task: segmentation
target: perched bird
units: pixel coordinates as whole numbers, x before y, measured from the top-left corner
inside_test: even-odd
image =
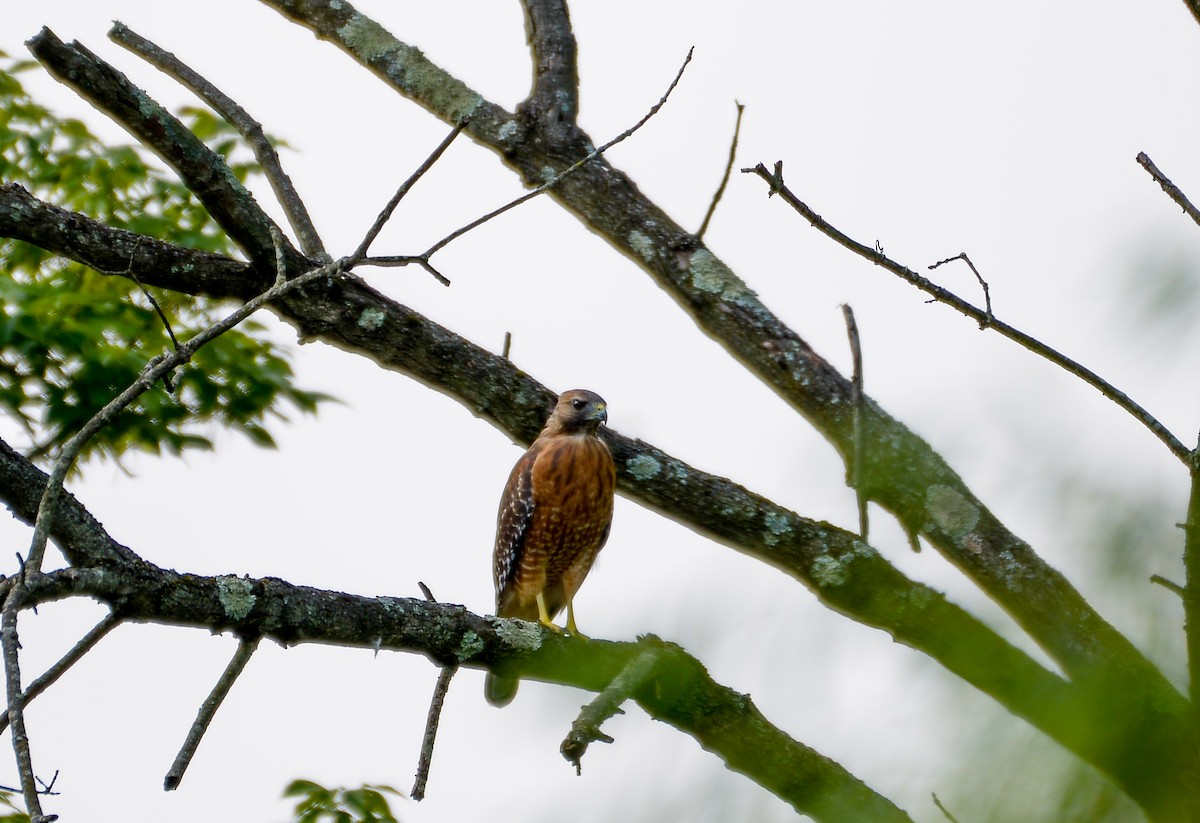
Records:
[[[616,475],[613,457],[596,430],[607,420],[606,402],[592,391],[576,389],[561,394],[541,433],[512,469],[500,501],[493,559],[497,616],[536,620],[559,631],[552,621],[565,605],[567,612],[567,632],[577,634],[572,601],[609,534],[613,509]],[[488,673],[485,686],[485,698],[494,705],[504,706],[515,697],[518,681]]]

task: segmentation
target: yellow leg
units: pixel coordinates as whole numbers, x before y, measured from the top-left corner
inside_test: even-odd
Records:
[[[590,639],[578,630],[575,622],[573,606],[573,600],[569,600],[567,604],[567,611],[568,615],[566,628],[568,633],[584,640]]]
[[[548,613],[543,594],[539,593],[536,597],[536,602],[538,607],[539,617],[539,622],[543,625],[557,632],[562,632],[561,628],[554,624]]]

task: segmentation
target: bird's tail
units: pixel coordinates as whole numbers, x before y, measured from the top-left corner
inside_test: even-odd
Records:
[[[503,677],[490,672],[486,675],[485,684],[485,698],[492,706],[503,707],[510,703],[514,698],[517,692],[519,683],[518,679]]]

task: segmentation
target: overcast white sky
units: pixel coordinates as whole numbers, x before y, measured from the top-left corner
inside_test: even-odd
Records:
[[[996,313],[1097,368],[1191,443],[1197,426],[1196,335],[1182,326],[1150,328],[1141,309],[1176,260],[1200,260],[1200,234],[1133,160],[1142,149],[1193,196],[1200,197],[1194,77],[1200,76],[1200,30],[1178,0],[979,4],[951,2],[607,2],[575,2],[584,125],[597,144],[629,127],[660,97],[690,46],[695,58],[666,108],[609,157],[684,226],[698,227],[724,166],[737,100],[747,104],[737,165],[784,160],[788,184],[835,225],[915,269],[966,250],[989,280]],[[178,460],[130,459],[131,474],[93,464],[70,488],[118,539],[157,564],[202,574],[243,573],[364,594],[417,596],[423,580],[439,599],[491,611],[490,556],[496,498],[519,448],[451,400],[321,343],[295,349],[299,380],[345,401],[276,431],[279,451],[258,451],[236,436],[220,435],[217,453]],[[1063,473],[1161,498],[1182,520],[1186,476],[1154,438],[1094,392],[834,246],[774,200],[757,178],[736,174],[706,238],[711,248],[827,359],[848,366],[841,302],[854,306],[863,338],[868,392],[937,448],[1006,522],[1079,585],[1113,621],[1144,643],[1142,615],[1169,596],[1143,583],[1151,572],[1181,577],[1173,534],[1134,561],[1123,596],[1102,585],[1087,521],[1059,504]],[[278,794],[291,778],[410,787],[435,668],[417,656],[264,644],[232,691],[175,794],[160,785],[197,708],[234,650],[234,640],[190,630],[124,626],[29,710],[33,754],[40,774],[61,773],[48,809],[69,821],[278,821],[288,813]],[[480,344],[498,350],[511,330],[513,361],[553,389],[591,387],[609,400],[610,426],[762,493],[802,514],[854,528],[854,502],[832,448],[698,330],[648,278],[548,200],[536,200],[452,244],[439,257],[449,290],[416,269],[367,272],[370,283]],[[577,601],[580,628],[594,636],[624,640],[649,631],[684,644],[725,684],[751,695],[772,722],[842,763],[921,820],[940,820],[929,793],[945,797],[969,781],[972,738],[1002,713],[918,655],[827,611],[799,584],[620,499],[610,544]],[[296,149],[283,157],[332,254],[352,250],[385,200],[448,130],[336,50],[259,3],[235,0],[180,5],[133,0],[52,0],[5,4],[0,49],[24,57],[23,41],[45,25],[105,56],[170,107],[193,102],[186,93],[105,38],[115,18],[185,59]],[[503,712],[483,704],[481,672],[461,671],[449,692],[426,801],[396,806],[404,821],[743,819],[790,820],[791,811],[679,734],[633,710],[609,724],[616,744],[591,748],[578,779],[557,748],[585,694],[529,683]],[[361,2],[358,7],[493,101],[512,109],[528,90],[530,71],[518,2]],[[373,250],[410,254],[522,190],[492,154],[461,139],[401,207]],[[871,541],[909,574],[937,586],[1008,632],[1004,618],[931,550],[914,556],[891,521],[876,511]],[[98,606],[71,602],[23,619],[24,670],[33,677],[101,616]],[[22,76],[41,101],[117,141],[129,138],[52,80]],[[1181,673],[1181,638],[1156,636],[1155,651],[1173,677]],[[967,297],[977,292],[965,268],[934,273]],[[28,546],[28,529],[2,523],[7,556]],[[15,770],[0,759],[0,783],[16,784]]]

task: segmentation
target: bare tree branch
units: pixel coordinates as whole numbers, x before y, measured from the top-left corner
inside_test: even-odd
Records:
[[[178,787],[203,737],[224,699],[258,647],[259,638],[241,640],[235,653],[216,684],[203,702],[179,752],[164,779],[164,790],[173,791]]]
[[[947,809],[935,793],[933,793],[932,798],[936,806],[942,813],[949,823],[960,823]]]
[[[1174,183],[1161,172],[1148,155],[1144,152],[1140,152],[1137,156],[1137,161],[1152,177],[1168,195],[1195,222],[1200,226],[1200,211]]]
[[[714,682],[700,663],[677,647],[654,639],[623,643],[567,637],[529,622],[477,616],[460,606],[409,598],[371,598],[298,586],[274,578],[212,577],[178,573],[144,564],[103,570],[71,568],[47,574],[31,574],[28,605],[82,595],[119,605],[127,619],[152,621],[164,625],[203,627],[271,638],[285,645],[310,642],[369,649],[377,648],[420,653],[442,666],[491,667],[501,662],[524,677],[599,691],[648,648],[655,647],[664,665],[653,683],[636,694],[645,712],[695,737],[702,746],[806,814],[820,820],[910,821],[908,816],[835,763],[773,727],[746,696]]]
[[[855,489],[859,520],[859,534],[864,542],[869,540],[868,499],[864,489],[863,470],[866,461],[864,427],[865,415],[863,407],[865,399],[861,344],[857,325],[852,308],[847,304],[843,304],[842,309],[847,330],[852,357],[852,401],[854,405],[853,437],[854,441],[854,456],[849,474],[852,485]]]
[[[651,648],[629,661],[627,665],[592,702],[584,706],[560,747],[561,752],[566,760],[575,766],[577,775],[581,773],[581,761],[590,743],[598,741],[611,744],[615,739],[601,731],[602,724],[615,714],[622,712],[619,706],[645,687],[654,676],[661,661],[658,648]]]
[[[1108,773],[1121,774],[1139,746],[1171,747],[1172,724],[1126,705],[1140,703],[1140,693],[1114,695],[1090,687],[1080,694],[1024,655],[935,591],[905,578],[854,534],[803,518],[722,478],[694,468],[649,445],[605,431],[618,466],[621,493],[720,542],[786,571],[809,586],[825,604],[928,654]],[[277,309],[304,333],[369,357],[386,368],[407,373],[464,403],[519,442],[530,443],[542,426],[544,410],[556,395],[503,357],[480,348],[349,277],[327,292],[309,288],[302,300],[285,296]],[[1070,707],[1095,706],[1097,701],[1111,705],[1108,717],[1127,719],[1131,726],[1112,725],[1113,740],[1131,738],[1140,744],[1096,744]],[[186,276],[146,274],[148,282],[186,292],[194,291]],[[1168,697],[1156,706],[1170,718],[1187,711],[1181,700],[1173,708]],[[71,257],[74,249],[66,243],[55,251]],[[0,481],[5,477],[5,462],[0,459]],[[74,549],[69,542],[63,548],[72,558]],[[11,494],[0,482],[0,497]],[[197,282],[211,283],[200,271]]]
[[[274,273],[274,249],[269,229],[275,225],[224,162],[178,120],[119,72],[77,43],[65,44],[46,28],[26,43],[34,55],[54,76],[114,119],[176,170],[214,218],[260,270]],[[294,249],[289,248],[289,266],[300,272],[311,268]]]
[[[521,0],[525,14],[527,38],[530,47],[533,66],[533,85],[527,98],[519,109],[537,123],[543,132],[562,140],[576,124],[579,110],[579,82],[577,60],[577,45],[566,6],[560,3],[541,0]]]
[[[37,199],[17,183],[0,183],[0,236],[27,242],[57,253],[69,248],[69,257],[103,274],[128,276],[150,285],[177,284],[163,287],[178,291],[187,282],[190,294],[234,297],[246,300],[269,286],[270,280],[256,273],[251,264],[213,253],[184,248],[126,230],[110,227],[96,220]]]
[[[1158,585],[1183,598],[1185,590],[1184,587],[1160,575],[1154,574],[1149,579],[1152,584]]]
[[[80,451],[93,436],[165,374],[189,362],[197,351],[209,342],[237,325],[264,305],[307,283],[339,274],[345,264],[341,260],[312,270],[291,280],[284,280],[282,270],[276,285],[244,303],[226,317],[195,335],[172,352],[153,358],[134,382],[95,414],[64,444],[56,460],[39,506],[26,569],[39,571],[64,480]],[[278,238],[278,229],[272,227]]]
[[[964,251],[957,255],[933,263],[928,268],[933,270],[956,260],[961,260],[967,264],[981,286],[985,301],[984,318],[980,323],[980,329],[984,330],[994,321],[989,285]]]
[[[64,489],[59,496],[59,515],[55,518],[51,528],[51,536],[73,565],[101,568],[122,564],[135,564],[142,561],[131,550],[110,538],[100,525],[70,493]],[[0,497],[16,518],[30,525],[34,523],[49,477],[5,442],[0,439]],[[6,594],[14,581],[13,577],[0,582],[0,593]]]
[[[417,769],[411,794],[412,799],[419,802],[424,799],[426,787],[431,766],[436,737],[445,698],[451,681],[457,670],[456,665],[447,665],[440,669],[428,712]]]
[[[1086,382],[1136,419],[1161,441],[1186,467],[1194,466],[1194,454],[1158,420],[1126,394],[1089,369],[1029,335],[993,317],[991,313],[979,309],[954,294],[886,256],[876,248],[867,246],[851,238],[830,224],[787,188],[782,179],[782,164],[777,164],[774,173],[761,164],[742,171],[756,174],[771,186],[771,190],[825,235],[867,260],[895,274],[912,285],[929,294],[935,299],[976,320],[984,328],[992,329]]]
[[[706,233],[709,225],[718,205],[722,198],[730,178],[734,166],[742,118],[745,106],[739,102],[735,101],[737,113],[734,132],[730,145],[727,163],[720,183],[713,197],[708,209],[696,234],[697,239],[702,239]]]
[[[24,701],[26,705],[52,685],[72,666],[77,662],[114,628],[122,622],[115,613],[111,612],[73,646],[69,652],[39,677],[32,682],[24,692]],[[0,717],[0,732],[8,727],[9,720],[7,715]]]
[[[1192,14],[1198,23],[1200,23],[1200,0],[1183,0],[1184,4]]]
[[[47,820],[42,811],[37,783],[32,763],[29,740],[25,724],[24,707],[27,701],[21,686],[19,655],[20,644],[17,633],[17,619],[24,591],[23,587],[13,586],[6,594],[0,614],[0,644],[3,654],[7,701],[7,715],[23,798],[31,821],[38,823]]]
[[[110,38],[177,80],[192,91],[238,130],[252,150],[287,217],[305,254],[321,262],[329,262],[329,257],[303,201],[283,168],[276,150],[267,137],[260,123],[241,106],[218,89],[209,81],[170,53],[130,29],[122,23],[116,21],[108,34]]]
[[[676,87],[692,58],[693,50],[690,49],[672,81],[662,96],[639,121],[601,146],[593,149],[584,156],[553,176],[543,184],[451,233],[431,247],[420,256],[426,259],[457,238],[498,216],[551,189],[560,183],[566,178],[636,132],[660,110]]]
[[[937,454],[918,437],[868,401],[870,442],[867,471],[871,499],[898,516],[909,533],[919,532],[1011,614],[1021,626],[1073,676],[1088,679],[1106,691],[1119,679],[1136,701],[1166,709],[1159,720],[1168,726],[1185,711],[1183,698],[1145,656],[1101,618],[1073,586],[993,516]],[[853,458],[850,383],[772,312],[734,272],[639,191],[629,178],[600,158],[579,170],[549,192],[553,197],[650,274],[704,330],[826,435],[847,462]],[[333,42],[400,92],[448,123],[471,113],[470,137],[493,150],[529,184],[540,184],[544,168],[562,168],[583,154],[587,135],[574,132],[555,145],[420,56],[421,72],[407,70],[405,61],[418,49],[399,40],[344,0],[263,0],[320,37]]]
[[[188,362],[200,347],[236,325],[266,303],[293,288],[340,271],[342,263],[332,263],[289,281],[284,279],[282,269],[275,287],[245,303],[223,320],[198,333],[172,352],[152,359],[133,383],[88,420],[64,445],[44,486],[37,510],[29,554],[16,581],[5,598],[0,620],[0,637],[2,641],[7,685],[8,715],[23,792],[31,817],[37,821],[41,816],[24,717],[25,695],[22,691],[18,659],[19,649],[16,626],[18,609],[23,600],[30,573],[39,574],[67,472],[87,441],[139,396],[177,367]],[[277,229],[272,228],[282,255],[282,239]]]
[[[366,258],[370,246],[389,219],[400,202],[427,171],[438,161],[454,140],[468,124],[469,120],[463,119],[458,122],[451,131],[426,159],[402,184],[380,213],[351,257],[356,261]],[[449,285],[448,281],[444,284]]]
[[[1090,762],[1115,775],[1121,775],[1132,744],[1097,741],[1085,719],[1098,703],[1112,703],[1112,696],[1081,689],[1054,676],[934,590],[907,579],[854,535],[826,523],[809,521],[737,486],[686,464],[653,447],[607,431],[607,438],[618,464],[622,493],[723,543],[780,568],[810,586],[827,605],[867,625],[882,628],[900,642],[923,651]],[[113,557],[129,551],[107,539],[97,540],[101,529],[73,499],[65,498],[55,519],[55,539],[68,557]],[[25,487],[46,481],[37,469],[18,471],[27,462],[10,449],[0,448],[0,497],[9,501],[16,515],[31,522],[34,504],[13,505],[29,499],[4,481],[12,476]],[[1170,728],[1148,727],[1141,716],[1112,714],[1113,741],[1133,736],[1148,746],[1167,747]],[[538,422],[526,429],[509,429],[513,438],[529,442],[537,432],[542,404],[531,417]],[[216,630],[230,626],[215,612],[205,624]],[[525,396],[553,395],[535,383],[522,391]],[[110,544],[109,550],[77,552],[78,545]],[[408,324],[408,336],[419,334],[420,326]],[[513,365],[496,357],[506,370],[517,371]],[[133,556],[132,565],[150,568]],[[479,373],[498,376],[490,368]],[[1122,728],[1122,718],[1133,724]]]
[[[624,492],[729,544],[782,567],[809,584],[830,605],[897,634],[1015,703],[1058,739],[1071,740],[1149,809],[1157,795],[1195,771],[1194,755],[1181,754],[1182,775],[1149,775],[1138,767],[1183,748],[1173,728],[1188,706],[1136,649],[1102,620],[1067,582],[997,521],[929,447],[868,401],[872,492],[913,531],[918,530],[1000,602],[1060,664],[1074,682],[1059,681],[956,612],[934,592],[932,600],[852,536],[806,520],[716,478],[710,486],[687,486],[683,503],[667,474],[685,467],[657,450],[613,436]],[[550,194],[649,272],[707,332],[825,433],[846,459],[852,454],[853,426],[847,413],[850,384],[760,303],[752,291],[706,248],[647,200],[625,176],[599,158],[555,186]],[[548,391],[510,366],[354,281],[346,280],[307,290],[304,301],[285,296],[275,307],[306,336],[319,336],[404,371],[459,400],[526,443],[539,426]],[[470,114],[469,135],[499,153],[530,185],[544,184],[546,169],[562,171],[592,150],[586,135],[573,128],[561,128],[562,139],[550,141],[547,129],[495,107],[344,2],[281,2],[272,4],[348,51],[392,85],[451,123]],[[176,165],[189,186],[216,181],[210,194],[223,226],[252,202],[203,164],[215,161],[204,157],[200,163]],[[1118,718],[1101,742],[1082,742],[1064,719],[1087,702],[1066,698],[1080,688],[1106,718]],[[265,231],[241,229],[261,279],[274,256]],[[983,646],[1013,660],[1015,668],[997,667],[997,656],[975,657]],[[89,85],[86,59],[74,76]],[[154,141],[154,128],[138,128],[133,132]],[[750,507],[730,516],[729,500]],[[136,116],[121,102],[118,118]],[[918,599],[901,603],[900,590]],[[963,641],[966,636],[984,643],[973,647]],[[1035,681],[1047,690],[1026,689]]]

